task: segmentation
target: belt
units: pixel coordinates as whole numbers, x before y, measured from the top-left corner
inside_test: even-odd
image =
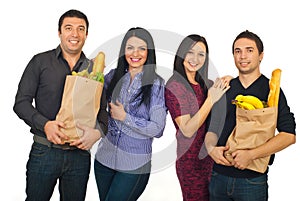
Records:
[[[60,149],[65,150],[74,150],[78,148],[75,146],[70,146],[69,143],[61,144],[55,144],[49,141],[44,137],[38,136],[39,135],[34,135],[33,138],[34,142],[36,142],[43,145],[47,145],[46,146]]]

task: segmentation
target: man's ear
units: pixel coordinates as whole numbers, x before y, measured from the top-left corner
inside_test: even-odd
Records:
[[[264,52],[262,52],[259,56],[260,63],[262,61],[264,54]]]

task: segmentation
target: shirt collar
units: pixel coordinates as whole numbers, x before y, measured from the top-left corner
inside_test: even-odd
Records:
[[[62,58],[62,50],[60,45],[58,45],[55,52],[57,53],[55,54],[57,59],[58,58],[61,56]],[[81,52],[81,54],[79,60],[80,61],[86,59],[86,57],[84,53],[85,52]]]
[[[83,51],[82,50],[79,60],[78,59],[77,63],[74,68],[75,71],[76,69],[79,70],[78,68],[83,65],[84,68],[88,67],[89,65],[90,67],[90,62],[85,55]],[[62,50],[60,45],[58,45],[55,51],[55,55],[57,59],[61,58],[64,59],[62,55]],[[81,67],[80,70],[82,70]]]
[[[143,70],[142,72],[141,72],[137,74],[136,75],[137,78],[140,79],[141,79],[144,72]]]
[[[135,75],[135,79],[137,79],[141,80],[144,73],[144,71],[140,72]],[[127,69],[126,73],[129,77],[130,75],[130,73]]]

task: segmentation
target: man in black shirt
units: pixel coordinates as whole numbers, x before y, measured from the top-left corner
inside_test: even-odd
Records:
[[[71,74],[72,71],[80,71],[86,68],[91,61],[87,59],[82,49],[88,34],[88,20],[85,14],[76,10],[69,10],[60,17],[58,25],[58,34],[61,42],[57,48],[35,55],[28,64],[21,78],[15,100],[14,109],[15,113],[30,126],[30,130],[34,135],[34,140],[27,164],[26,181],[26,192],[27,196],[26,200],[50,200],[57,181],[59,179],[59,191],[61,195],[61,200],[83,201],[85,198],[91,163],[89,148],[100,138],[100,131],[96,132],[92,132],[83,126],[84,134],[84,138],[80,139],[80,143],[76,142],[76,146],[72,146],[67,144],[62,144],[62,139],[69,138],[59,130],[64,127],[64,123],[56,120],[56,116],[60,108],[66,76]]]
[[[236,107],[231,102],[238,94],[247,95],[252,95],[257,97],[261,100],[267,101],[269,92],[269,79],[260,73],[260,63],[263,58],[263,44],[260,38],[255,34],[248,31],[244,31],[237,36],[233,43],[232,51],[233,53],[235,64],[239,72],[239,76],[231,80],[230,84],[230,88],[226,93],[226,109],[221,105],[225,100],[220,102],[215,107],[215,111],[219,108],[218,114],[215,116],[222,117],[220,114],[226,111],[222,125],[218,119],[217,121],[212,111],[212,118],[211,125],[205,139],[206,146],[210,156],[215,160],[213,171],[209,188],[210,192],[210,201],[230,201],[235,200],[260,201],[264,201],[268,199],[268,195],[267,172],[261,173],[247,169],[247,166],[255,159],[272,155],[269,165],[274,159],[274,154],[284,149],[295,142],[295,129],[296,125],[293,113],[291,113],[284,94],[281,89],[278,106],[277,129],[280,132],[262,145],[254,149],[240,150],[233,152],[233,162],[230,163],[224,156],[225,151],[229,149],[226,143],[229,136],[236,125]]]

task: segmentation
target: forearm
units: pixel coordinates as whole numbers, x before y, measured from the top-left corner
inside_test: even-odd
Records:
[[[149,120],[142,118],[136,117],[127,113],[126,116],[125,120],[123,121],[124,125],[124,131],[128,131],[125,133],[136,133],[140,134],[141,138],[154,137],[159,137],[158,135],[162,136],[161,135],[165,127],[166,120],[166,116],[167,114],[164,108],[160,107],[162,108],[158,108],[154,111],[152,113]],[[132,136],[135,137],[139,138],[139,136]]]
[[[36,95],[37,97],[38,86],[40,82],[39,79],[40,74],[39,69],[37,66],[39,63],[36,59],[32,59],[29,63],[24,72],[19,83],[17,92],[13,108],[14,111],[20,119],[21,119],[28,125],[35,130],[44,131],[44,127],[49,118],[42,114],[47,114],[39,111],[34,107],[38,105]],[[46,108],[48,106],[43,105],[43,108]],[[35,104],[32,103],[35,101]]]
[[[288,133],[284,132],[281,132],[275,136],[269,140],[269,141],[258,147],[254,149],[250,150],[250,153],[252,160],[264,157],[269,156],[278,152],[282,150],[295,143],[296,139],[295,135],[293,134]]]
[[[196,115],[197,115],[197,120],[195,122],[197,123],[198,121],[198,126],[197,130],[199,129],[206,120],[211,110],[213,105],[212,106],[211,98],[209,97],[207,97],[204,103],[199,110]]]
[[[207,98],[204,103],[200,108],[196,114],[187,121],[185,122],[187,123],[179,122],[177,123],[179,126],[184,136],[188,137],[192,137],[203,124],[206,120],[211,110],[212,106],[210,98]],[[183,120],[182,118],[181,121]]]
[[[44,132],[44,127],[48,119],[39,113],[29,102],[25,101],[16,101],[13,108],[14,111],[20,119],[21,119],[28,125],[32,128],[39,130]]]
[[[204,142],[207,150],[209,154],[215,146],[216,147],[218,141],[218,137],[215,133],[211,132],[207,132],[205,138]]]

